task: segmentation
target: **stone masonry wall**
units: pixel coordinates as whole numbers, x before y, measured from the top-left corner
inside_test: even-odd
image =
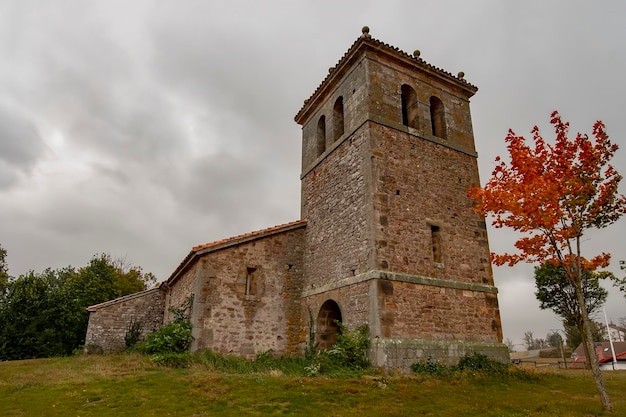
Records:
[[[441,100],[444,107],[446,124],[445,129],[448,142],[465,148],[471,151],[475,150],[468,93],[429,73],[404,66],[374,54],[368,54],[367,70],[370,88],[369,101],[369,112],[382,119],[398,125],[402,125],[401,86],[408,85],[416,92],[417,102],[409,104],[417,106],[418,119],[416,128],[404,128],[424,137],[433,137],[430,109],[430,99],[433,95]]]
[[[387,338],[415,338],[429,340],[448,340],[498,343],[501,339],[500,318],[496,294],[466,289],[448,288],[393,281],[379,281],[379,315],[381,322],[381,336]]]
[[[190,268],[184,272],[168,290],[166,294],[165,305],[166,305],[164,322],[169,322],[173,320],[173,316],[169,309],[172,308],[181,308],[186,302],[190,296],[194,294],[194,288],[196,277],[196,268]]]
[[[490,343],[455,341],[433,341],[414,339],[395,339],[377,338],[372,341],[369,354],[373,366],[394,372],[409,373],[411,369],[411,365],[418,362],[423,363],[430,360],[449,365],[455,365],[462,357],[476,353],[484,355],[492,359],[505,363],[509,363],[509,353],[507,347],[500,343]]]
[[[194,327],[194,350],[210,349],[225,354],[234,354],[250,357],[270,349],[279,354],[299,353],[304,346],[305,336],[303,332],[300,301],[302,289],[302,256],[304,227],[291,230],[203,254],[172,286],[167,302],[172,305],[186,299],[190,294],[194,293],[192,322]],[[251,275],[251,283],[246,285],[247,276]]]
[[[86,351],[109,353],[122,351],[126,348],[124,337],[132,320],[142,324],[142,334],[140,341],[148,334],[160,328],[163,323],[163,317],[165,298],[164,292],[156,288],[100,304],[89,310],[89,321],[85,343]]]
[[[368,117],[367,107],[363,105],[367,101],[368,89],[366,67],[365,62],[361,61],[354,66],[339,82],[331,92],[322,98],[319,106],[303,125],[302,130],[302,162],[303,174],[322,158],[317,152],[318,121],[323,115],[326,119],[326,127],[325,148],[328,153],[336,144],[356,130]],[[334,130],[335,126],[333,118],[333,106],[339,97],[343,97],[344,133],[339,138]]]
[[[369,159],[367,132],[360,128],[340,145],[302,179],[302,215],[307,221],[304,263],[306,281],[305,288],[315,287],[369,270],[373,244],[370,232],[371,202],[368,170],[367,166]]]
[[[466,195],[468,189],[479,182],[475,157],[424,139],[420,137],[381,125],[372,123],[375,186],[376,190],[374,201],[375,213],[377,260],[378,268],[403,273],[407,273],[465,282],[475,282],[494,285],[489,258],[489,251],[484,218],[473,211],[470,199]],[[432,225],[440,229],[441,261],[436,263],[433,255]]]
[[[342,316],[342,322],[351,329],[370,323],[370,297],[369,282],[347,286],[317,294],[310,295],[305,297],[302,304],[303,312],[303,317],[309,317],[309,310],[315,320],[323,303],[329,300],[335,301],[339,306]]]

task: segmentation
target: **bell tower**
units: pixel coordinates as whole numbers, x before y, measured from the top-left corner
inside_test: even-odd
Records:
[[[462,72],[456,76],[425,62],[417,50],[411,55],[371,37],[365,26],[361,35],[328,74],[294,118],[302,127],[301,217],[307,221],[305,236],[303,305],[313,314],[317,342],[322,346],[332,345],[337,329],[333,319],[339,317],[349,328],[368,323],[372,340],[371,360],[375,366],[407,368],[419,359],[429,357],[452,363],[467,353],[477,352],[508,362],[508,352],[503,343],[497,295],[491,269],[485,219],[474,211],[466,191],[479,180],[469,101],[478,89],[466,81]]]

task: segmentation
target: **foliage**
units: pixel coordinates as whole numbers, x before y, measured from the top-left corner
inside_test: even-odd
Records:
[[[551,332],[547,334],[546,339],[547,342],[549,347],[555,348],[559,348],[560,347],[561,337],[558,331],[551,331]]]
[[[353,369],[341,363],[326,352],[319,352],[309,359],[303,356],[276,356],[271,350],[259,354],[252,360],[238,356],[219,354],[209,349],[200,354],[192,354],[194,363],[201,365],[212,371],[218,371],[231,374],[257,374],[288,375],[302,377],[312,377],[321,376],[337,378],[350,378],[359,377],[367,373],[377,373],[370,369]]]
[[[187,353],[193,340],[192,331],[192,325],[190,321],[190,309],[193,302],[193,296],[190,296],[180,307],[170,307],[169,311],[173,316],[173,320],[163,326],[158,330],[147,335],[145,341],[136,345],[136,350],[142,353],[153,355],[154,360],[166,361],[170,358],[162,355],[179,354]]]
[[[6,261],[7,251],[0,244],[0,296],[4,291],[9,282],[8,266]]]
[[[579,133],[573,141],[567,138],[569,123],[563,123],[558,112],[553,112],[551,118],[556,134],[556,140],[553,146],[544,141],[536,125],[532,131],[535,148],[527,144],[525,137],[517,136],[510,130],[506,140],[511,161],[509,165],[497,157],[493,175],[484,188],[474,187],[469,190],[469,195],[478,204],[477,209],[484,214],[493,214],[495,228],[507,227],[528,235],[519,239],[514,246],[521,252],[516,254],[492,254],[492,260],[497,265],[513,265],[520,261],[544,263],[548,259],[562,265],[570,273],[580,259],[586,269],[592,271],[599,267],[607,267],[610,256],[603,253],[589,260],[578,258],[576,241],[590,228],[604,228],[618,220],[626,211],[626,197],[618,194],[618,185],[622,177],[609,163],[619,147],[610,142],[603,123],[598,121],[593,127],[594,143],[585,135]]]
[[[580,329],[576,326],[571,326],[564,323],[565,339],[566,345],[575,350],[582,342],[582,337]],[[604,325],[598,322],[592,321],[591,324],[592,342],[598,342],[606,340],[608,336]]]
[[[340,332],[337,336],[337,342],[328,351],[322,351],[297,357],[283,356],[276,357],[271,350],[258,354],[254,360],[250,360],[237,356],[219,354],[210,350],[205,351],[198,362],[203,364],[212,370],[237,373],[279,372],[283,374],[312,377],[322,375],[336,377],[355,377],[368,370],[367,350],[369,346],[369,330],[366,324],[350,331],[345,325],[339,322]]]
[[[619,290],[624,296],[626,299],[626,277],[622,278],[621,278],[613,276],[609,278],[613,281],[613,286],[619,289]]]
[[[80,314],[76,310],[76,302],[68,295],[67,282],[68,276],[76,272],[71,268],[56,271],[49,269],[38,275],[32,272],[10,281],[0,302],[0,322],[4,323],[0,328],[0,360],[7,360],[71,354],[84,338],[84,334],[78,335],[75,327],[80,324]]]
[[[421,374],[426,374],[440,376],[449,376],[453,372],[453,368],[447,366],[435,360],[430,356],[425,360],[416,362],[411,365],[411,369],[414,373]]]
[[[583,335],[588,352],[593,352],[589,321],[582,291],[583,271],[594,271],[609,264],[610,254],[602,253],[589,259],[582,256],[581,239],[588,229],[607,227],[619,219],[626,211],[626,197],[618,193],[618,185],[622,178],[609,162],[619,147],[610,142],[603,123],[599,121],[594,124],[592,132],[594,139],[579,133],[572,141],[568,137],[569,124],[562,121],[558,112],[552,112],[551,120],[556,136],[554,145],[546,143],[536,126],[532,130],[534,146],[528,145],[526,139],[510,130],[506,138],[510,164],[497,157],[495,170],[484,188],[472,187],[467,194],[476,202],[476,210],[484,215],[493,214],[493,225],[497,228],[507,227],[523,234],[515,243],[518,253],[491,254],[494,264],[511,266],[519,262],[551,263],[562,267],[565,272],[564,276],[574,287],[585,331]],[[610,411],[612,407],[605,389],[596,357],[591,360],[593,375],[604,409]]]
[[[222,355],[209,349],[199,355],[195,356],[197,363],[204,366],[211,371],[218,371],[231,374],[257,374],[261,373],[302,376],[306,375],[304,368],[310,362],[303,357],[275,356],[271,350],[258,354],[253,360],[234,355]]]
[[[353,330],[348,329],[342,322],[336,320],[335,322],[339,327],[339,332],[337,335],[337,342],[326,352],[341,365],[353,370],[360,370],[369,367],[369,361],[367,357],[367,351],[370,345],[369,332],[369,328],[367,324],[362,325]]]
[[[59,270],[47,269],[40,273],[31,272],[9,280],[4,290],[0,292],[0,335],[0,360],[8,360],[65,355],[70,355],[84,344],[88,320],[87,307],[127,294],[126,290],[144,289],[149,275],[125,272],[116,268],[110,256],[103,254],[92,258],[88,265],[77,270],[70,266]],[[136,267],[129,271],[139,271]],[[126,285],[132,281],[134,285]]]
[[[510,365],[493,360],[484,355],[475,352],[471,355],[467,354],[461,358],[455,368],[461,371],[467,370],[498,374],[506,372],[509,369]]]
[[[147,335],[145,341],[137,345],[136,348],[139,352],[150,354],[181,353],[187,352],[192,341],[192,327],[190,321],[173,321],[164,325],[157,331]]]
[[[550,309],[564,320],[564,325],[575,326],[582,330],[582,316],[573,284],[568,278],[566,268],[550,263],[546,263],[534,269],[536,289],[535,295],[540,302],[540,309]],[[589,316],[593,315],[605,303],[609,292],[600,286],[599,280],[613,276],[611,272],[595,272],[583,269],[581,278],[582,290],[586,311]]]
[[[127,349],[132,347],[137,344],[141,336],[143,330],[143,326],[141,322],[136,320],[132,318],[127,328],[127,330],[124,336],[125,345]]]
[[[535,338],[532,331],[525,331],[524,334],[523,339],[525,346],[527,350],[533,350],[544,349],[550,346],[548,340],[549,339]]]
[[[194,294],[190,294],[180,306],[176,307],[172,306],[167,310],[172,314],[174,322],[186,322],[190,320],[191,314],[191,309],[193,305]]]

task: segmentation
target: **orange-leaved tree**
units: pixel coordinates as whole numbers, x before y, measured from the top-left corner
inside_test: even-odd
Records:
[[[533,141],[529,141],[510,130],[505,140],[510,158],[508,163],[496,157],[496,166],[490,179],[483,188],[473,187],[467,192],[476,204],[475,209],[484,215],[491,215],[496,228],[508,227],[523,234],[514,244],[518,251],[514,253],[491,254],[494,265],[513,265],[519,262],[542,263],[550,262],[565,269],[564,279],[569,279],[574,287],[583,323],[583,340],[589,352],[594,352],[590,323],[583,293],[583,271],[592,271],[609,265],[610,254],[602,253],[588,259],[581,255],[581,238],[588,229],[606,227],[619,219],[626,211],[626,197],[618,193],[618,185],[622,177],[609,162],[617,150],[617,145],[611,143],[602,122],[598,121],[593,126],[592,139],[587,135],[578,133],[572,140],[568,136],[569,123],[563,122],[557,111],[551,114],[551,122],[557,135],[553,144],[546,143],[536,126],[532,129]],[[612,411],[612,407],[603,382],[596,355],[592,353],[590,359],[593,376],[605,410]]]

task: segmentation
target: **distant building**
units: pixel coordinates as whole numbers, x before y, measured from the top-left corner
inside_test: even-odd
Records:
[[[626,328],[610,323],[608,326],[611,339],[614,341],[626,341]]]
[[[626,342],[613,342],[613,347],[617,364],[613,365],[613,356],[610,343],[608,340],[603,342],[594,342],[595,350],[601,370],[620,369],[626,369]],[[571,368],[585,368],[586,362],[584,347],[581,343],[572,354],[572,358],[574,361],[568,366]]]
[[[455,76],[422,60],[418,51],[411,55],[371,37],[366,28],[300,109],[294,119],[302,126],[301,220],[194,247],[159,289],[164,295],[160,319],[170,321],[169,307],[180,306],[193,295],[190,313],[194,333],[193,351],[206,349],[251,357],[271,349],[278,354],[302,354],[312,331],[317,348],[329,348],[336,340],[338,320],[351,328],[368,323],[372,343],[370,359],[376,367],[408,369],[411,363],[430,357],[452,363],[465,354],[477,352],[508,362],[508,350],[503,343],[497,291],[493,281],[485,219],[474,211],[466,193],[479,179],[469,100],[478,89],[466,81],[462,72]],[[114,316],[122,330],[119,317],[107,312],[115,308],[123,312],[126,322],[140,313],[119,306],[129,302],[123,299],[92,307],[86,345],[111,346],[112,334],[104,331]]]

